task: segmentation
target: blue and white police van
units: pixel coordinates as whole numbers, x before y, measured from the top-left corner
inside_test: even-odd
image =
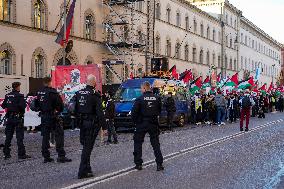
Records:
[[[177,126],[184,126],[188,122],[189,116],[189,108],[190,106],[185,88],[180,81],[177,81],[152,77],[147,78],[142,78],[130,79],[123,82],[117,91],[114,97],[115,105],[115,128],[134,128],[134,124],[131,118],[131,110],[133,106],[135,99],[142,95],[141,89],[141,85],[147,80],[151,85],[154,93],[162,98],[163,107],[162,112],[159,119],[161,127],[162,126],[166,125],[167,112],[165,108],[164,103],[170,91],[172,93],[175,100],[176,106],[176,113],[174,117],[174,121]]]

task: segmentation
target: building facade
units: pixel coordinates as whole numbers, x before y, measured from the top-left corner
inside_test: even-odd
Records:
[[[203,1],[193,0],[155,0],[155,26],[152,32],[154,36],[147,38],[147,22],[149,22],[147,1],[140,1],[130,5],[110,5],[111,1],[91,0],[77,0],[70,40],[74,41],[74,47],[67,57],[67,64],[99,64],[103,71],[102,75],[105,84],[119,83],[132,74],[138,76],[144,74],[147,55],[145,45],[149,44],[153,46],[149,51],[152,57],[168,57],[170,66],[176,65],[178,73],[191,69],[195,76],[201,75],[205,77],[212,68],[224,75],[231,75],[236,72],[240,73],[240,79],[247,74],[254,74],[257,68],[261,68],[262,72],[260,83],[269,83],[272,79],[276,80],[280,72],[280,63],[281,45],[248,20],[242,16],[242,12],[225,0]],[[62,0],[6,0],[0,2],[0,50],[1,54],[0,75],[23,75],[36,78],[40,78],[50,74],[51,67],[62,64],[63,50],[59,45],[54,42],[62,24],[61,15],[64,9]],[[114,62],[123,62],[123,64],[103,65],[103,61]],[[135,48],[133,44],[141,44]],[[153,43],[146,43],[151,39]]]

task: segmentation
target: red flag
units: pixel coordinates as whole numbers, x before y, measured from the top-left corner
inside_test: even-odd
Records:
[[[203,83],[209,83],[210,82],[210,78],[211,77],[207,76]]]
[[[176,65],[175,65],[168,71],[171,72],[173,78],[178,79],[179,77],[176,69]]]
[[[73,0],[73,1],[70,7],[66,20],[66,41],[64,41],[64,28],[65,26],[63,25],[59,33],[58,34],[57,38],[55,42],[61,45],[62,46],[64,46],[64,43],[68,42],[68,41],[70,34],[73,22],[74,12],[76,1],[77,0]]]
[[[187,71],[187,72],[183,80],[186,84],[187,83],[194,78],[193,77],[193,76],[191,71]]]
[[[202,81],[200,76],[196,81],[195,84],[197,87],[201,88],[202,86]]]
[[[266,82],[261,88],[258,89],[261,91],[266,91],[266,84],[267,86]]]
[[[251,76],[248,81],[249,84],[253,87],[255,85],[254,81],[253,76]]]
[[[221,74],[220,72],[217,76],[217,82],[220,83],[221,79]]]
[[[232,83],[233,81],[237,87],[239,83],[238,78],[238,73],[237,73],[233,75],[231,79]]]
[[[130,75],[130,79],[133,79],[134,77],[133,72],[131,72]]]

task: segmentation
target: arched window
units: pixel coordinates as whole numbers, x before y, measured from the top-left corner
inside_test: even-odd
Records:
[[[160,55],[160,46],[161,40],[159,35],[157,35],[156,38],[156,44],[155,42],[156,46],[155,44],[155,50],[157,55]]]
[[[185,46],[185,52],[184,50],[185,54],[184,53],[185,56],[185,61],[189,61],[189,46],[187,43]]]
[[[203,38],[204,34],[204,27],[202,23],[200,26],[200,34]]]
[[[179,42],[177,42],[175,48],[175,58],[180,59],[181,51],[181,47],[180,49],[181,46]]]
[[[212,38],[214,42],[216,37],[216,32],[214,28],[213,33],[213,37],[212,35],[213,38]]]
[[[185,18],[185,27],[186,31],[189,31],[189,17],[187,15]]]
[[[221,56],[218,56],[218,68],[221,68]]]
[[[41,55],[36,55],[35,58],[35,78],[43,78],[44,76],[44,57]]]
[[[176,14],[176,24],[179,28],[180,26],[180,22],[181,24],[180,17],[180,13],[178,11]]]
[[[85,19],[85,38],[90,40],[94,40],[94,32],[95,34],[94,30],[95,32],[94,26],[95,28],[94,17],[90,14],[86,16]]]
[[[197,23],[195,19],[194,20],[194,33],[197,33]]]
[[[1,56],[2,56],[0,60],[0,74],[9,75],[13,74],[12,73],[12,58],[11,53],[7,50],[3,50],[5,51],[0,52]]]
[[[232,37],[230,37],[230,48],[234,47],[233,46]]]
[[[166,56],[170,57],[171,55],[171,41],[168,39],[166,42]]]
[[[156,6],[156,19],[161,19],[161,7],[160,3],[157,3]]]
[[[127,25],[125,25],[125,27],[124,25],[122,29],[123,31],[123,37],[125,41],[127,41],[129,37],[129,29]]]
[[[142,44],[144,40],[143,39],[143,34],[141,30],[138,30],[137,35],[139,44]]]
[[[10,22],[11,20],[11,11],[12,7],[11,0],[0,0],[0,20],[5,21],[6,21]]]
[[[200,64],[203,64],[203,50],[201,48],[199,56],[199,60]]]
[[[216,57],[214,56],[216,56],[214,52],[212,55],[212,65],[216,66],[215,65],[215,61]]]
[[[207,51],[206,58],[206,64],[209,65],[210,65],[210,55],[209,51]]]
[[[45,21],[47,14],[46,16],[45,5],[42,0],[36,0],[34,4],[33,5],[33,21],[34,21],[33,25],[35,28],[42,29],[46,29],[45,26],[46,22],[45,24],[46,19]]]
[[[196,59],[197,51],[196,47],[193,47],[192,52],[192,60],[195,64],[197,61]]]
[[[210,39],[210,27],[208,25],[207,30],[207,39]]]
[[[166,13],[166,20],[169,24],[171,20],[171,9],[169,8],[167,8]]]

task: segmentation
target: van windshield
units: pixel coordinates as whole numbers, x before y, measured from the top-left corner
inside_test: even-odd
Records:
[[[139,88],[119,88],[117,92],[116,91],[115,100],[118,101],[134,101],[134,100],[142,95],[141,89]]]

